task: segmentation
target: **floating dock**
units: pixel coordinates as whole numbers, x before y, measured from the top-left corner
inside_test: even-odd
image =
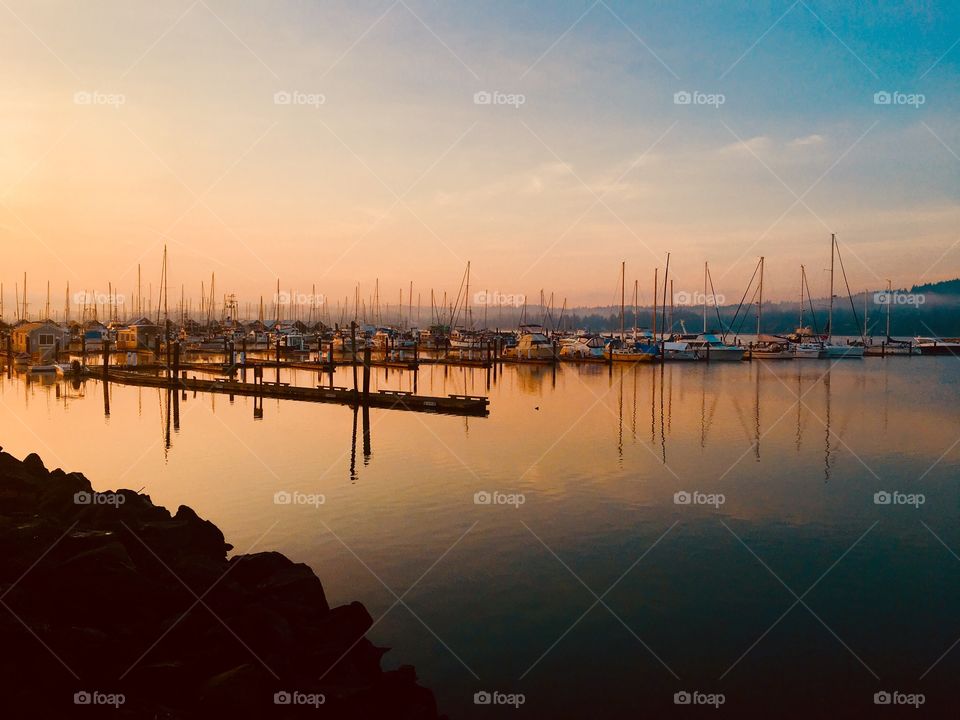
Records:
[[[489,398],[483,396],[457,395],[452,394],[445,397],[436,397],[416,395],[411,392],[386,390],[365,393],[361,391],[340,387],[318,386],[314,388],[295,386],[284,383],[258,382],[251,383],[222,379],[211,380],[185,377],[178,379],[127,371],[116,371],[111,369],[108,373],[107,382],[179,390],[246,396],[268,399],[284,399],[308,402],[321,402],[386,409],[404,410],[456,415],[485,416],[489,414]]]

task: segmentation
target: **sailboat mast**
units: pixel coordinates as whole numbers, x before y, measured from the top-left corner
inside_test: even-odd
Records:
[[[758,302],[757,323],[757,330],[758,340],[761,333],[762,303],[763,293],[764,260],[765,258],[761,255],[760,262],[760,269],[759,292]]]
[[[652,321],[652,334],[655,340],[657,332],[657,302],[658,280],[658,268],[655,268],[653,298]]]
[[[834,289],[834,268],[835,246],[835,234],[831,234],[831,254],[830,277],[830,295],[829,302],[828,325],[828,341],[832,338],[833,332],[832,317],[833,319]]]
[[[625,289],[625,261],[622,261],[621,286],[621,301],[620,324],[620,336],[621,344],[625,339],[624,325]]]
[[[800,307],[799,324],[799,331],[802,332],[803,325],[804,307],[803,303],[804,299],[805,270],[802,264],[801,267]]]
[[[886,339],[889,340],[891,328],[890,322],[891,310],[891,297],[892,285],[891,280],[887,279],[887,295],[886,302],[887,300],[886,315]]]
[[[707,334],[707,290],[708,268],[708,263],[705,261],[704,268],[704,278],[703,301],[703,333]]]

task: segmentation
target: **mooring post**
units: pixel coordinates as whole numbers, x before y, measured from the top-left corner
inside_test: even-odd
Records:
[[[173,348],[173,368],[171,378],[175,381],[179,378],[180,374],[179,366],[180,364],[180,341],[175,341]]]
[[[280,336],[278,332],[276,340],[276,348],[275,352],[276,358],[276,383],[279,387],[280,381],[280,371],[281,353]]]
[[[370,380],[371,356],[371,349],[365,346],[363,360],[363,395],[364,403],[368,403]]]
[[[81,327],[81,363],[84,367],[86,364],[86,349],[85,334]]]
[[[154,349],[154,359],[156,363],[160,359],[161,339],[159,333],[155,336]]]
[[[353,370],[354,392],[356,397],[358,394],[358,378],[357,363],[356,340],[356,322],[351,320],[351,346],[352,360],[351,365]]]
[[[752,362],[753,358],[753,342],[751,341],[748,346],[748,361]]]
[[[104,381],[107,381],[108,377],[109,355],[110,350],[109,347],[110,343],[109,338],[103,338],[103,367],[102,369]]]

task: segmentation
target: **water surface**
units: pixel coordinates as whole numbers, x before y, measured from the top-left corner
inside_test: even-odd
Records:
[[[184,503],[219,526],[239,553],[275,549],[316,569],[332,605],[360,599],[376,620],[370,639],[391,648],[384,665],[412,664],[450,717],[597,717],[674,709],[674,692],[724,693],[726,709],[815,707],[826,716],[873,712],[876,691],[924,692],[927,708],[951,701],[951,681],[959,670],[960,528],[958,389],[960,362],[953,358],[869,358],[858,361],[804,361],[638,366],[506,366],[495,374],[477,369],[423,367],[415,381],[412,372],[375,370],[373,388],[490,395],[490,417],[471,418],[282,401],[185,394],[85,381],[28,381],[15,374],[0,380],[4,449],[18,456],[39,451],[49,466],[82,471],[98,489],[133,487],[172,509]],[[524,693],[520,709],[474,705],[474,692]],[[876,504],[875,492],[923,495],[923,505]],[[281,381],[307,385],[330,380],[310,371],[282,371]],[[323,495],[323,504],[276,504],[276,493]],[[476,493],[500,493],[523,504],[476,504]],[[714,505],[677,504],[685,491]],[[351,387],[352,372],[340,370],[332,382]]]

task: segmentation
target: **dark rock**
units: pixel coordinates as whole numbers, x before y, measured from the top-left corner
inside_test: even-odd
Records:
[[[438,717],[432,692],[418,685],[415,671],[409,665],[387,673],[379,667],[384,650],[365,638],[373,620],[360,602],[330,609],[321,582],[310,568],[272,551],[226,558],[230,547],[217,527],[184,505],[173,515],[132,490],[117,490],[111,503],[92,502],[77,493],[93,494],[91,483],[80,473],[48,472],[37,454],[20,461],[0,451],[0,590],[10,611],[0,608],[0,676],[9,692],[0,693],[0,717],[72,717],[78,709],[71,701],[78,688],[72,673],[82,676],[85,687],[125,693],[129,699],[115,714],[120,718],[299,717],[302,709],[274,702],[275,692],[295,691],[324,697],[324,718],[402,718],[434,720]],[[71,669],[55,667],[57,658]]]

